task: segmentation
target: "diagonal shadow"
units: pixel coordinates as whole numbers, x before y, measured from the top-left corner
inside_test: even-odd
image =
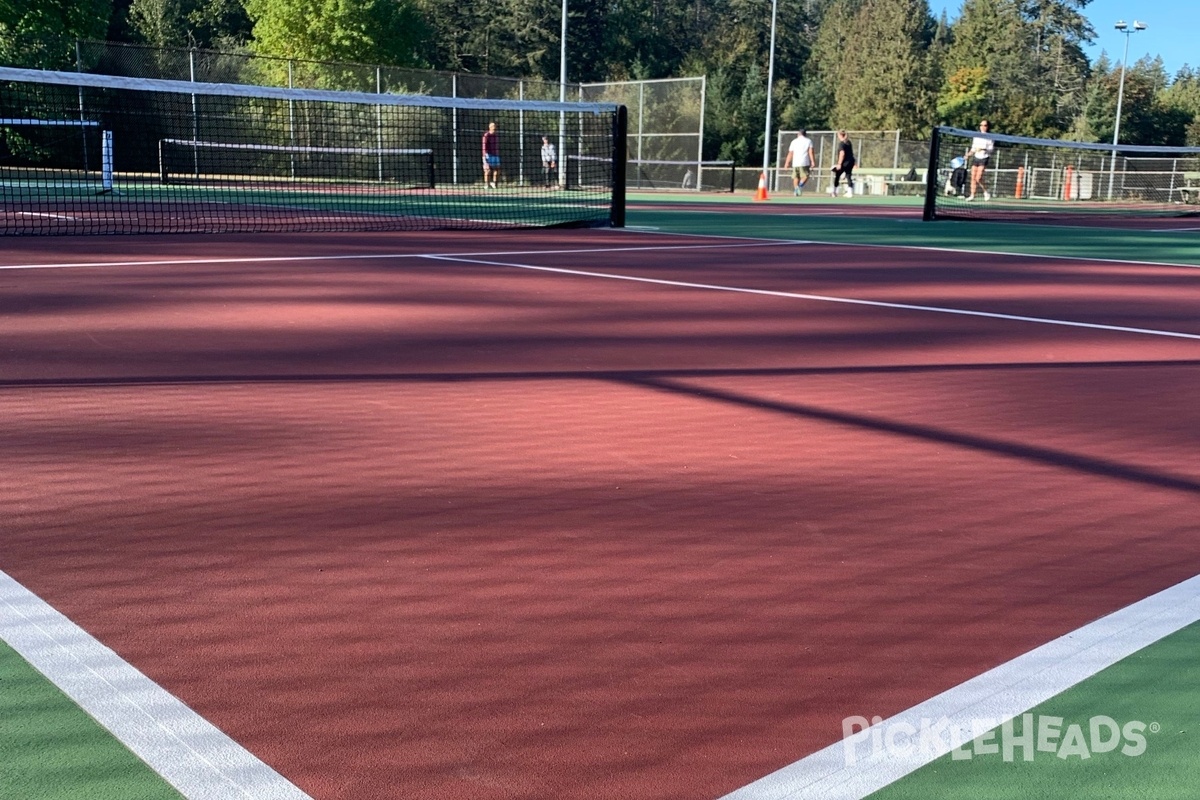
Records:
[[[930,426],[888,420],[800,404],[773,401],[739,393],[681,383],[685,379],[768,376],[810,376],[856,374],[903,374],[1029,370],[1198,367],[1200,360],[1167,361],[1046,362],[769,368],[706,368],[669,370],[543,371],[416,373],[352,373],[205,375],[55,378],[0,380],[0,389],[83,387],[345,383],[462,383],[498,381],[583,380],[615,382],[799,417],[813,419],[1017,458],[1090,474],[1200,495],[1200,481],[1105,459],[986,437],[954,432]]]
[[[953,432],[929,426],[891,421],[863,415],[825,409],[799,404],[767,400],[730,391],[695,386],[667,378],[638,377],[625,379],[629,383],[675,394],[680,394],[799,417],[813,419],[977,450],[1070,469],[1089,474],[1118,479],[1194,494],[1200,494],[1200,481],[1111,461],[1038,446],[1028,445],[986,437]]]

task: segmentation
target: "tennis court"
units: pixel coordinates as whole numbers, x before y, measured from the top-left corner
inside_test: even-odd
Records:
[[[735,798],[864,796],[882,785],[856,767],[811,759],[842,744],[845,718],[893,718],[1166,590],[1177,593],[1143,614],[1194,638],[1200,479],[1195,457],[1200,385],[1200,264],[1190,231],[921,222],[859,201],[675,208],[630,198],[629,229],[7,238],[0,268],[3,564],[5,637],[105,677],[93,691],[145,740],[185,796],[356,798]],[[95,766],[15,770],[9,785],[55,797],[93,796],[110,775]],[[980,786],[1001,798],[1022,762],[976,784],[952,762],[917,794]],[[1110,752],[1074,768],[1072,791],[1092,790],[1138,760]],[[1123,687],[1080,707],[1125,719],[1153,709]],[[1146,753],[1195,752],[1187,736],[1150,738]],[[1160,724],[1194,731],[1194,707],[1180,702]],[[102,646],[85,643],[37,603],[47,603]],[[103,647],[150,681],[127,678]]]

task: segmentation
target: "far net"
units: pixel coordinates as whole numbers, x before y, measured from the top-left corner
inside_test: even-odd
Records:
[[[992,134],[942,127],[934,130],[926,190],[925,219],[1010,219],[1055,220],[1120,218],[1134,216],[1171,217],[1200,214],[1200,148],[1178,148],[1082,143]],[[976,157],[981,138],[992,143],[991,153],[985,161]]]
[[[610,104],[441,98],[135,79],[75,73],[0,68],[0,234],[380,230],[612,225],[623,220],[623,175],[614,175],[612,165],[624,147],[624,110]],[[542,147],[549,142],[569,160],[590,159],[588,168],[563,181],[547,174]]]

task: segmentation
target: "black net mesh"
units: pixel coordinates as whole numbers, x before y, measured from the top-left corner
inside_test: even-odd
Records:
[[[416,229],[608,224],[614,217],[613,161],[617,114],[613,106],[356,94],[0,69],[0,234],[32,234]],[[499,164],[484,182],[483,138],[491,123],[496,125],[493,153]],[[542,152],[547,141],[556,151],[556,174],[548,175]]]
[[[926,214],[928,218],[1068,220],[1082,216],[1179,216],[1200,213],[1200,148],[1181,148],[1088,144],[991,134],[941,127],[935,131],[932,154],[935,171],[927,187]],[[980,138],[992,142],[990,153],[980,147]]]

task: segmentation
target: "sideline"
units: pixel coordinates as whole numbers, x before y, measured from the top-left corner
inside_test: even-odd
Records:
[[[4,572],[0,570],[0,638],[189,800],[313,800],[307,795],[181,702]]]
[[[877,724],[882,727],[908,724],[919,730],[922,720],[939,720],[943,717],[969,730],[972,719],[994,719],[997,726],[1020,715],[1134,653],[1200,620],[1200,576],[1196,576],[1067,634]],[[950,752],[951,744],[935,739],[936,748],[908,748],[905,753],[882,749],[848,767],[842,740],[722,797],[721,800],[860,800]]]
[[[916,311],[1088,329],[1194,340],[1200,340],[1200,334],[1037,317],[945,307],[851,298],[803,293],[681,281],[621,274],[489,260],[473,257],[442,255],[426,255],[420,257],[433,260],[521,269],[544,272],[685,288],[807,300],[899,310]]]

